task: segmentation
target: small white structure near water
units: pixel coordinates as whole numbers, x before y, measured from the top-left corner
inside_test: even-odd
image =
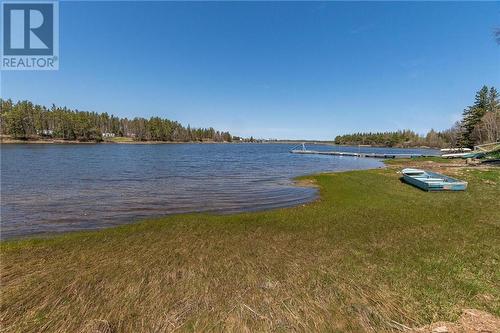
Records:
[[[37,135],[50,136],[54,135],[53,134],[53,130],[43,129],[45,130],[37,130]]]

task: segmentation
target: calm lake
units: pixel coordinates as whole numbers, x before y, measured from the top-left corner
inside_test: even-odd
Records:
[[[294,186],[291,179],[296,176],[319,172],[374,168],[381,167],[382,163],[376,159],[332,156],[289,154],[292,145],[282,144],[167,144],[145,145],[109,144],[70,145],[42,144],[1,144],[1,238],[5,239],[22,236],[101,228],[132,222],[142,218],[189,212],[205,212],[224,213],[250,211],[292,206],[313,200],[318,192],[314,189]],[[325,150],[360,151],[359,147],[338,147],[313,145],[314,150]],[[393,152],[395,149],[361,148],[361,152]],[[420,149],[398,149],[397,152],[422,153]]]

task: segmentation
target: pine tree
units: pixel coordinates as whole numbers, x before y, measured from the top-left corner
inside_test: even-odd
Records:
[[[473,134],[475,128],[480,122],[482,118],[486,112],[491,103],[490,98],[489,90],[487,86],[483,86],[476,94],[475,99],[475,103],[464,110],[463,114],[462,127],[462,145],[468,147],[472,147],[476,143],[477,139]]]
[[[500,101],[498,92],[495,87],[491,87],[489,93],[488,99],[488,103],[487,112],[495,112],[500,110]]]

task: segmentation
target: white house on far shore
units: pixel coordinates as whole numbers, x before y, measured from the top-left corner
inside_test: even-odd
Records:
[[[50,136],[54,135],[53,134],[53,130],[52,130],[45,129],[41,131],[39,130],[36,131],[37,135]]]

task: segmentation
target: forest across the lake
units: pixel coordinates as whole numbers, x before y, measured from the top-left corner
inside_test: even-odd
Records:
[[[16,102],[1,99],[0,123],[0,136],[28,142],[38,140],[62,140],[68,142],[97,142],[108,141],[120,143],[135,142],[248,142],[263,141],[262,139],[242,138],[225,131],[217,130],[211,127],[205,128],[193,128],[169,119],[158,117],[145,118],[137,117],[131,119],[118,117],[110,114],[75,110],[53,105],[49,108],[25,100]],[[362,132],[335,136],[334,143],[341,145],[363,145],[393,147],[472,147],[479,144],[500,141],[500,106],[499,95],[496,88],[484,86],[476,93],[474,103],[463,110],[463,117],[450,128],[442,131],[431,129],[427,134],[423,135],[409,129],[383,132]]]
[[[363,132],[351,134],[340,135],[335,138],[335,144],[350,145],[365,145],[395,147],[417,147],[421,146],[436,147],[471,147],[478,144],[494,142],[499,140],[500,136],[500,108],[499,95],[496,88],[484,86],[476,93],[474,103],[463,111],[462,119],[454,124],[451,128],[441,131],[437,131],[432,129],[425,135],[421,135],[411,130],[405,130],[381,132]]]
[[[49,139],[58,139],[83,142],[100,142],[104,140],[121,137],[140,142],[147,141],[192,142],[210,141],[215,142],[230,142],[234,139],[229,132],[220,131],[213,128],[193,128],[189,126],[183,126],[180,122],[154,116],[149,119],[138,117],[132,119],[122,118],[106,113],[102,113],[74,110],[64,107],[53,106],[49,108],[25,100],[16,102],[2,99],[0,118],[1,123],[0,130],[0,135],[7,135],[14,139],[26,140]]]

